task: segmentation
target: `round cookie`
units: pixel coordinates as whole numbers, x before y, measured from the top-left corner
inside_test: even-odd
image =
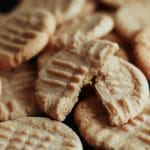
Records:
[[[56,24],[55,21],[54,17],[47,11],[42,9],[38,9],[31,12],[17,13],[19,14],[9,16],[0,27],[0,70],[6,70],[12,68],[14,68],[18,66],[24,62],[27,61],[36,55],[41,51],[43,50],[43,49],[49,41],[50,36],[54,33]]]
[[[118,45],[111,42],[100,40],[94,40],[94,41],[83,43],[80,48],[76,49],[64,49],[60,51],[51,57],[47,61],[39,72],[38,77],[36,84],[36,90],[37,100],[43,112],[50,116],[52,118],[59,121],[64,121],[66,117],[71,111],[78,100],[78,98],[81,88],[85,85],[91,83],[91,79],[98,74],[99,69],[103,66],[106,62],[118,49]]]
[[[133,39],[136,33],[143,27],[150,24],[149,18],[150,8],[150,1],[148,0],[122,0],[122,7],[119,9],[115,15],[115,25],[117,32],[123,36],[125,38],[131,42],[132,42]]]
[[[46,9],[52,13],[55,16],[57,24],[61,24],[72,19],[81,13],[83,8],[85,5],[85,0],[53,0],[22,0],[22,1],[19,6],[18,6],[14,12],[14,13],[18,13],[22,11],[31,10],[35,8],[42,8]]]
[[[150,60],[149,62],[150,56],[150,43],[149,45],[150,41],[150,28],[145,28],[141,30],[136,36],[134,42],[135,40],[134,45],[134,50],[133,54],[135,61],[136,65],[141,69],[149,81],[150,79]]]
[[[1,73],[2,88],[2,92],[0,100],[0,121],[2,121],[19,118],[19,117],[32,116],[38,115],[41,114],[41,111],[37,104],[36,99],[34,94],[35,92],[35,81],[37,77],[37,70],[34,63],[26,63],[17,68],[17,69]]]
[[[100,73],[96,78],[96,82],[95,86],[97,93],[99,97],[99,101],[102,101],[103,106],[104,105],[108,112],[110,117],[110,121],[112,125],[120,125],[126,123],[131,119],[135,117],[140,113],[141,113],[146,104],[148,100],[149,94],[149,88],[148,83],[145,77],[141,71],[137,68],[128,62],[113,56],[112,58],[107,61],[107,63],[100,72]]]
[[[47,118],[29,117],[25,117],[17,120],[12,121],[8,121],[0,123],[0,142],[1,150],[9,149],[10,150],[18,149],[27,150],[33,149],[40,150],[82,150],[82,145],[80,140],[73,130],[66,126],[65,124],[54,121]]]
[[[102,104],[98,101],[96,96],[95,95],[85,99],[78,104],[75,110],[75,114],[74,115],[75,121],[79,128],[79,131],[82,137],[91,145],[96,149],[104,149],[102,148],[109,150],[144,150],[150,149],[150,133],[149,135],[150,129],[150,99],[148,102],[143,112],[134,119],[130,121],[126,124],[121,126],[111,126],[109,123],[109,116],[106,111]]]

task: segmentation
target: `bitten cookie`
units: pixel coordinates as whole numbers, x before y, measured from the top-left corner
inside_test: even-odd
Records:
[[[6,70],[12,68],[14,68],[26,61],[30,59],[36,55],[41,51],[42,51],[48,42],[50,37],[53,33],[55,31],[55,27],[56,25],[54,17],[47,11],[42,9],[37,9],[39,10],[34,10],[31,12],[26,12],[17,14],[13,16],[8,17],[5,22],[1,25],[0,26],[0,70]]]
[[[37,70],[34,63],[27,63],[20,66],[20,67],[14,70],[1,73],[2,87],[2,92],[0,100],[0,121],[2,121],[19,118],[20,117],[30,116],[37,115],[41,114],[41,111],[37,104],[36,99],[34,94],[35,92],[35,81],[37,77]]]
[[[42,110],[52,118],[61,121],[63,121],[70,112],[78,100],[79,93],[81,89],[84,85],[89,83],[93,76],[97,75],[99,69],[104,65],[111,55],[113,55],[118,49],[118,45],[107,41],[103,41],[97,40],[85,43],[78,49],[73,50],[67,49],[65,49],[59,52],[49,59],[42,69],[40,70],[37,81],[36,87],[37,93],[36,91],[37,99],[38,103]]]
[[[8,121],[0,123],[0,144],[1,150],[7,150],[5,149],[14,150],[20,150],[18,149],[27,150],[35,149],[38,150],[82,150],[82,145],[80,140],[76,133],[71,130],[73,129],[71,129],[64,124],[59,122],[53,121],[49,119],[45,118],[31,117],[25,117],[17,120],[12,121]]]
[[[110,119],[111,124],[116,125],[120,125],[126,123],[131,119],[132,119],[142,112],[143,109],[147,103],[149,95],[149,88],[148,83],[145,77],[141,71],[137,68],[131,64],[114,56],[115,57],[113,57],[107,61],[107,64],[96,78],[96,82],[95,86],[99,99],[105,107],[109,113]]]
[[[133,54],[136,64],[143,72],[149,81],[150,79],[150,28],[145,28],[143,29],[136,35],[134,45],[134,50]]]
[[[109,123],[109,117],[106,110],[105,109],[102,104],[98,101],[96,96],[92,96],[85,99],[78,104],[75,110],[75,121],[79,128],[79,131],[83,138],[91,145],[96,149],[101,149],[103,148],[109,150],[146,150],[150,149],[150,133],[149,135],[150,129],[150,100],[146,102],[148,102],[146,106],[146,107],[141,114],[140,114],[134,119],[130,121],[126,124],[121,126],[115,127],[117,126],[111,126]]]

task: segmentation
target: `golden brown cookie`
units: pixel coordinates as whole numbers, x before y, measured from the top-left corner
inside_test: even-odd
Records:
[[[8,17],[5,22],[1,25],[0,26],[0,70],[4,70],[17,67],[19,65],[25,61],[26,61],[30,59],[36,55],[41,51],[42,51],[48,42],[50,37],[53,33],[55,31],[55,27],[56,25],[54,17],[47,11],[42,9],[37,9],[39,10],[34,10],[31,12],[20,13],[13,16]]]
[[[21,12],[22,11],[31,10],[35,8],[43,8],[48,10],[55,16],[56,20],[57,23],[60,24],[72,19],[81,13],[82,10],[85,4],[85,0],[22,0],[22,4],[21,2],[19,6],[18,6],[14,12],[15,13]]]
[[[79,131],[86,141],[96,149],[101,149],[103,148],[109,150],[149,150],[150,148],[150,99],[148,102],[144,111],[140,114],[134,119],[130,121],[126,124],[121,126],[111,126],[109,123],[109,117],[105,109],[102,104],[97,101],[96,96],[91,96],[80,102],[77,106],[75,110],[75,121],[76,123],[79,127]]]
[[[1,150],[20,150],[18,149],[27,150],[34,150],[32,149],[41,150],[82,150],[82,146],[81,142],[79,138],[74,131],[65,125],[65,124],[51,120],[46,118],[30,117],[26,117],[16,120],[12,121],[8,121],[0,123],[0,142]]]
[[[131,42],[133,42],[129,40],[132,40],[136,33],[143,27],[150,24],[149,16],[150,10],[150,1],[148,0],[122,0],[122,6],[118,11],[115,16],[116,30],[124,37]]]
[[[74,50],[66,49],[63,50],[59,52],[52,57],[49,58],[47,62],[41,70],[40,70],[36,86],[37,92],[36,91],[37,99],[38,103],[42,110],[52,118],[57,119],[55,120],[63,121],[70,112],[78,100],[79,93],[82,87],[86,84],[90,83],[91,78],[96,75],[97,75],[99,69],[104,65],[111,55],[113,55],[118,49],[118,45],[107,41],[94,40],[96,41],[93,41],[82,44],[80,48]]]
[[[50,44],[51,45],[58,47],[62,49],[62,47],[66,47],[73,48],[80,46],[84,41],[90,41],[101,37],[105,35],[111,31],[113,29],[114,25],[113,21],[111,17],[105,14],[101,13],[96,13],[92,14],[84,15],[83,16],[76,18],[73,20],[61,26],[56,32],[54,37],[52,37]]]
[[[1,73],[2,87],[2,92],[0,100],[0,121],[15,119],[21,117],[37,115],[41,113],[41,111],[37,104],[36,99],[34,94],[35,92],[35,81],[37,77],[37,70],[34,63],[27,63],[20,66],[20,67],[14,70],[9,71]]]
[[[135,60],[136,64],[143,72],[149,81],[150,79],[150,28],[148,27],[149,28],[145,28],[140,31],[136,36],[135,38],[134,49],[133,56]]]
[[[99,99],[107,110],[109,114],[110,118],[110,121],[112,125],[120,125],[126,123],[131,119],[132,119],[142,112],[143,109],[147,103],[149,95],[149,88],[148,83],[145,77],[141,71],[130,63],[114,56],[115,57],[113,57],[107,61],[107,65],[102,69],[100,73],[97,77],[95,86]]]

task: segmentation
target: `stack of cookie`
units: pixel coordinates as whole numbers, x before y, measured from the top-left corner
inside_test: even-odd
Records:
[[[0,110],[0,149],[5,150],[28,150],[32,149],[41,150],[80,150],[84,149],[129,150],[150,150],[150,108],[149,87],[148,80],[150,80],[150,64],[149,60],[150,56],[149,45],[150,38],[149,19],[149,13],[150,2],[147,0],[142,1],[138,0],[131,1],[127,0],[67,0],[21,0],[18,5],[11,13],[4,15],[0,15]],[[81,141],[79,137],[82,137],[85,141]],[[77,127],[72,126],[75,123]],[[82,144],[86,145],[83,148]]]

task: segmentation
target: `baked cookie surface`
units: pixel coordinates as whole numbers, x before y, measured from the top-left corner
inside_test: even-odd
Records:
[[[56,26],[54,17],[47,11],[42,9],[38,9],[31,12],[29,12],[19,13],[13,16],[8,17],[2,25],[0,25],[0,70],[5,70],[13,68],[15,68],[24,62],[27,61],[36,55],[41,51],[42,51],[48,42],[50,37],[53,33],[55,30],[55,26]]]
[[[53,38],[52,36],[51,42],[48,44],[51,44],[59,48],[65,47],[74,48],[80,47],[84,41],[85,42],[90,41],[102,37],[108,33],[113,29],[114,25],[113,19],[108,15],[101,13],[91,13],[93,14],[89,14],[78,17],[71,21],[59,27],[54,36]]]
[[[79,128],[79,131],[82,136],[86,141],[96,149],[101,149],[103,148],[109,150],[113,150],[111,149],[118,150],[143,150],[150,149],[150,140],[149,142],[150,134],[149,135],[150,128],[150,99],[148,102],[145,109],[144,108],[143,112],[134,119],[128,122],[127,124],[116,127],[109,124],[109,116],[106,110],[101,103],[98,102],[96,96],[92,96],[87,98],[86,98],[77,105],[74,116],[75,116],[75,121]]]
[[[115,16],[116,30],[125,38],[130,41],[131,40],[132,40],[137,32],[143,27],[150,24],[149,18],[150,8],[150,1],[148,0],[123,0],[122,2],[122,6],[117,12]]]
[[[37,81],[36,87],[37,93],[36,91],[37,98],[39,105],[43,111],[51,117],[57,120],[62,121],[63,121],[70,112],[78,100],[79,93],[82,87],[87,84],[90,83],[92,78],[96,75],[97,75],[99,68],[103,66],[108,58],[112,55],[118,50],[118,46],[115,44],[111,42],[96,40],[97,41],[93,41],[85,43],[78,49],[70,50],[65,49],[59,52],[49,59],[42,69],[40,70]]]
[[[25,63],[18,68],[14,70],[1,73],[2,87],[2,92],[0,100],[0,121],[2,121],[14,119],[21,117],[30,116],[35,116],[41,114],[41,111],[37,104],[35,96],[35,83],[37,76],[37,70],[34,63]]]
[[[110,120],[111,124],[116,125],[120,125],[126,123],[131,119],[132,119],[138,115],[144,108],[147,103],[149,95],[149,88],[148,83],[145,77],[141,71],[130,63],[116,57],[112,57],[112,58],[108,60],[107,64],[97,77],[95,86],[97,93],[99,97],[99,101],[102,101],[103,106],[104,105],[108,112],[110,116]]]
[[[134,50],[133,54],[136,64],[143,72],[149,81],[150,79],[150,43],[149,45],[150,41],[150,28],[145,28],[141,30],[136,36],[134,42],[135,40],[134,45]]]
[[[68,150],[66,149],[75,150],[82,150],[82,145],[78,136],[68,127],[65,124],[54,121],[46,118],[30,117],[25,117],[17,120],[12,121],[8,121],[1,123],[0,124],[0,142],[1,150],[10,149],[28,149],[26,150],[32,149],[43,150],[41,149],[48,150],[63,150],[61,149]]]
[[[85,4],[85,0],[29,0],[31,1],[26,0],[22,0],[22,1],[19,6],[18,6],[14,12],[14,13],[23,12],[21,11],[31,10],[35,8],[42,8],[46,9],[52,13],[55,16],[57,24],[61,24],[67,21],[72,19],[81,13],[83,8],[84,8]]]

